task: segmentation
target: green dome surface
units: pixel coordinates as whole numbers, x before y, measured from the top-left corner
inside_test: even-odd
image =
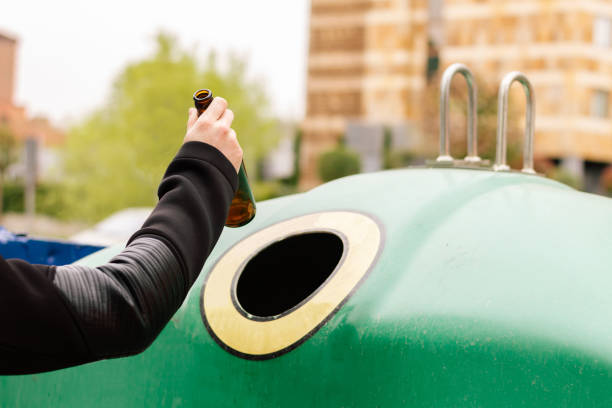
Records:
[[[44,374],[0,378],[0,407],[60,406],[65,407],[138,407],[142,406],[195,407],[517,407],[612,407],[612,200],[580,192],[542,177],[517,173],[460,169],[418,168],[356,175],[331,182],[304,193],[259,203],[257,217],[245,227],[225,230],[183,305],[150,348],[140,355],[95,363]],[[254,361],[231,354],[217,344],[202,322],[201,295],[206,276],[224,253],[249,236],[277,223],[307,214],[348,210],[368,215],[380,223],[383,240],[379,255],[366,277],[336,313],[299,346],[273,359]],[[106,262],[123,248],[110,247],[79,262],[94,266]]]

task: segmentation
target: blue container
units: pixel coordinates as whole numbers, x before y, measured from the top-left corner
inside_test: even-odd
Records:
[[[100,246],[73,244],[75,243],[49,240],[33,239],[20,235],[15,235],[3,227],[0,227],[0,255],[6,259],[11,258],[18,258],[34,264],[59,265],[63,265],[70,264],[88,255],[104,248]]]

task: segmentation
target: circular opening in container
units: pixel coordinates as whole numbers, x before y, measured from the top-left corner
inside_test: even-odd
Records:
[[[266,320],[287,313],[316,292],[332,273],[341,260],[344,252],[344,244],[343,239],[334,233],[326,232],[314,232],[291,236],[266,247],[249,260],[235,282],[233,296],[238,304],[238,308],[252,316]]]

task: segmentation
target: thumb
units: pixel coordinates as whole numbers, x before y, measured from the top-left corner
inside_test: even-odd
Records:
[[[189,129],[194,125],[198,118],[197,114],[197,110],[194,108],[190,108],[189,111],[189,113],[187,125],[187,129]]]

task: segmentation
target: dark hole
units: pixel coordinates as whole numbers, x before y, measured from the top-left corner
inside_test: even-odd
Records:
[[[329,277],[342,257],[343,249],[343,242],[339,237],[331,233],[320,232],[303,234],[290,237],[275,243],[265,248],[248,262],[238,280],[236,287],[236,298],[244,310],[252,315],[260,317],[272,317],[287,311],[305,299],[319,288],[322,283]]]

